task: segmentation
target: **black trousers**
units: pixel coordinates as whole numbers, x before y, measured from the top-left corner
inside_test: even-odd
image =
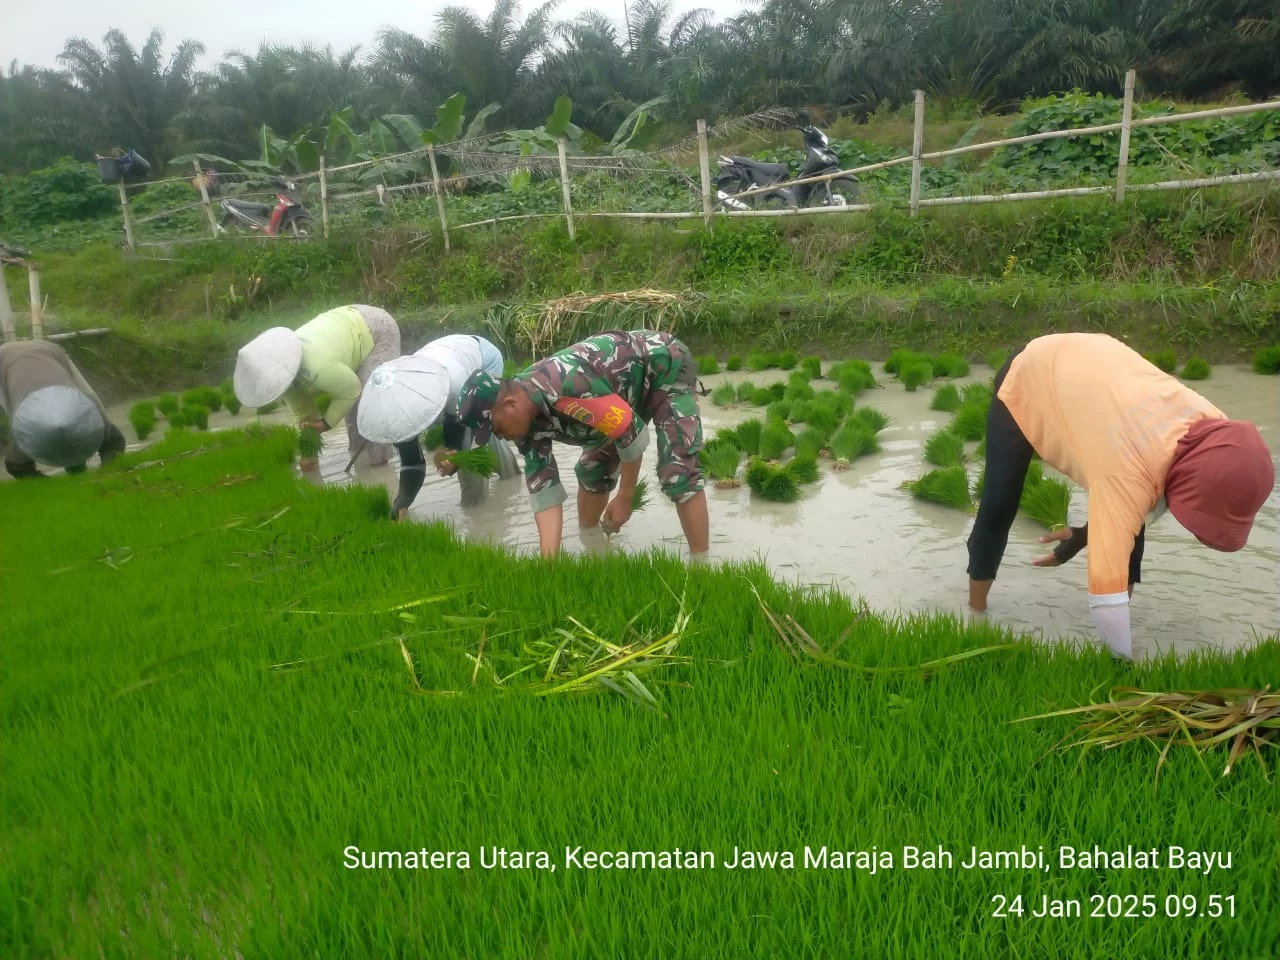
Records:
[[[974,526],[967,543],[969,554],[968,575],[977,581],[994,580],[1006,548],[1010,529],[1016,516],[1029,467],[1035,452],[1005,404],[999,399],[998,394],[1014,359],[1023,351],[1020,347],[1008,359],[995,378],[993,396],[987,419],[986,458],[984,489]],[[1065,562],[1087,545],[1087,524],[1079,528],[1072,528],[1072,539],[1060,544],[1054,551],[1060,562]],[[1141,567],[1145,544],[1145,526],[1137,534],[1129,563],[1129,584],[1141,582]]]
[[[415,437],[409,440],[395,444],[400,460],[399,483],[397,495],[393,501],[392,516],[396,515],[400,509],[407,509],[413,502],[425,481],[426,461],[420,438]],[[466,428],[459,419],[448,415],[443,422],[445,447],[452,450],[461,450],[465,436]]]

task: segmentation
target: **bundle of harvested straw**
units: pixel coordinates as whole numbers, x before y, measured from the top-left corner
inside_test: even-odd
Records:
[[[692,305],[698,301],[699,295],[691,291],[677,293],[655,289],[638,289],[598,294],[575,293],[520,310],[515,319],[516,335],[526,343],[535,359],[571,343],[579,337],[584,320],[592,319],[594,328],[615,327],[673,331],[677,322]]]

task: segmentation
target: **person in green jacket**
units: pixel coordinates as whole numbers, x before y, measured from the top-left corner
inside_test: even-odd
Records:
[[[364,385],[375,367],[400,355],[401,339],[398,325],[387,311],[367,305],[348,305],[324,312],[294,331],[282,326],[269,329],[240,349],[233,378],[235,394],[243,405],[258,408],[282,399],[288,404],[300,428],[310,427],[324,434],[345,417],[349,453],[356,454],[366,442],[357,429],[358,402]],[[388,462],[389,445],[368,443],[369,464],[375,466]],[[321,412],[316,403],[320,393],[331,397],[327,409]],[[319,463],[312,457],[301,462],[302,469],[315,469]]]

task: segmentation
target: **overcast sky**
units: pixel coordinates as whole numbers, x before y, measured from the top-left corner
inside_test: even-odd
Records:
[[[308,41],[319,46],[331,45],[337,53],[359,43],[364,54],[370,52],[379,29],[389,25],[421,35],[431,32],[436,14],[451,3],[443,0],[285,0],[122,0],[0,0],[0,66],[6,73],[12,61],[56,68],[56,59],[68,37],[79,36],[99,45],[109,28],[119,28],[140,48],[152,28],[159,27],[165,35],[166,52],[183,39],[198,39],[208,51],[200,64],[206,67],[233,49],[255,50],[263,42],[295,45]],[[594,7],[619,22],[623,19],[623,0],[563,0],[556,14],[567,20]],[[671,0],[675,14],[699,7],[714,7],[722,18],[743,9],[741,0]],[[482,0],[454,0],[485,15],[493,5]],[[536,6],[532,1],[521,4],[526,13]]]

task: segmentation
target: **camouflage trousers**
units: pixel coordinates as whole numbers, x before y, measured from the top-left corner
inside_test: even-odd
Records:
[[[674,503],[682,504],[696,496],[705,486],[698,455],[703,446],[702,426],[698,408],[696,362],[682,342],[673,340],[669,349],[650,355],[655,377],[642,409],[635,411],[651,428],[656,435],[658,451],[658,478],[663,494]],[[608,440],[584,448],[575,469],[580,488],[592,493],[608,494],[616,487],[621,461],[614,441]]]

